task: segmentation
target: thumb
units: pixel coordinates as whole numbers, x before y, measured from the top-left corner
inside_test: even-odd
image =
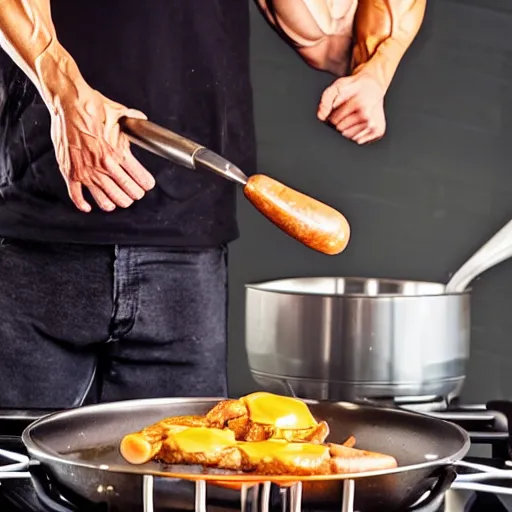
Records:
[[[344,77],[337,80],[325,90],[321,97],[317,113],[318,118],[322,121],[326,120],[332,112],[335,109],[352,97],[355,92],[355,88],[357,83],[352,76],[350,77]]]
[[[124,117],[147,120],[147,116],[139,110],[127,108],[120,105],[119,108],[107,109],[107,119],[105,125],[105,138],[113,148],[117,147],[119,144],[121,132],[119,121]]]
[[[147,120],[147,116],[142,112],[138,110],[134,109],[126,109],[120,117],[127,117],[144,120]]]

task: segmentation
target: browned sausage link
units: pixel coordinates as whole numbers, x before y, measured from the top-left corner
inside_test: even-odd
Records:
[[[272,222],[286,233],[305,245],[320,252],[331,255],[337,254],[343,251],[347,245],[350,237],[350,227],[348,222],[342,214],[329,206],[290,188],[271,178],[264,175],[252,175],[244,188],[244,193],[248,200],[264,215]]]
[[[392,456],[380,453],[356,449],[341,445],[329,443],[329,447],[331,456],[331,472],[335,474],[348,473],[353,473],[389,469],[395,469],[398,465],[396,459]]]
[[[127,461],[133,464],[142,464],[154,458],[159,452],[162,446],[163,440],[168,436],[169,432],[176,431],[192,427],[206,426],[207,422],[205,418],[200,416],[184,416],[180,417],[170,417],[160,421],[145,428],[139,432],[129,434],[123,437],[120,447],[121,454]]]
[[[120,445],[120,450],[121,454],[125,460],[132,464],[142,464],[147,462],[154,458],[159,452],[162,446],[162,437],[152,437],[144,435],[142,432],[125,435],[123,438]]]

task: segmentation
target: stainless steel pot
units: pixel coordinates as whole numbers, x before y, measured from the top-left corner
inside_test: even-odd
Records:
[[[448,400],[459,395],[463,385],[470,341],[470,296],[466,288],[473,279],[493,266],[512,256],[512,221],[509,221],[461,266],[447,284],[379,279],[334,277],[286,279],[246,286],[246,344],[251,372],[261,388],[280,393],[291,393],[303,398],[352,401],[371,398],[392,398],[398,401],[429,401],[440,397]]]
[[[356,400],[366,398],[419,398],[429,400],[436,397],[453,397],[459,394],[463,385],[470,344],[470,292],[446,293],[446,285],[439,283],[419,282],[379,279],[326,277],[285,279],[246,286],[246,344],[250,369],[255,380],[263,389],[280,393],[293,393],[300,397],[335,400]]]

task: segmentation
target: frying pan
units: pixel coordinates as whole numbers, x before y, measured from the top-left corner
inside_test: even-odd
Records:
[[[283,231],[306,246],[325,254],[333,255],[342,252],[347,245],[350,237],[350,227],[345,217],[333,208],[286,186],[263,174],[258,174],[248,177],[235,165],[221,156],[195,142],[151,122],[140,119],[122,118],[119,126],[132,142],[143,148],[186,168],[207,170],[243,186],[244,195],[256,209]]]
[[[143,510],[143,501],[147,506],[147,491],[163,477],[162,484],[175,494],[194,485],[193,480],[199,480],[215,484],[244,484],[246,488],[255,482],[254,477],[242,474],[212,470],[205,471],[195,466],[167,466],[153,462],[142,465],[129,465],[119,454],[119,444],[125,434],[137,431],[168,416],[202,415],[220,400],[212,398],[166,398],[127,401],[94,405],[52,414],[37,420],[24,431],[22,438],[34,465],[39,465],[50,475],[64,496],[84,498],[94,503],[108,503],[111,510]],[[467,454],[470,444],[468,434],[456,425],[437,419],[405,411],[347,403],[307,402],[316,419],[328,421],[331,432],[328,441],[341,443],[353,434],[356,438],[358,447],[393,455],[400,465],[397,469],[330,477],[301,477],[302,503],[309,506],[335,507],[339,511],[343,502],[355,489],[355,509],[364,512],[398,511],[412,506],[427,492],[437,485],[447,489],[455,475],[446,469]],[[240,493],[220,488],[216,485],[207,485],[208,497],[224,493],[239,500]],[[289,477],[266,477],[256,478],[258,482],[271,481],[278,485],[290,481]]]

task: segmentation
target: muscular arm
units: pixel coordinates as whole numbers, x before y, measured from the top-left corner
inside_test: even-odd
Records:
[[[314,67],[342,76],[348,71],[357,73],[364,69],[370,71],[376,75],[386,89],[389,85],[404,54],[416,36],[423,20],[427,0],[344,0],[257,0],[266,18],[288,38],[307,62]],[[351,60],[349,54],[353,42],[353,48]]]
[[[0,45],[26,74],[38,89],[43,99],[50,110],[58,109],[61,97],[69,87],[78,91],[81,86],[86,86],[75,62],[66,50],[59,44],[51,17],[50,0],[3,0],[0,12]]]
[[[154,177],[131,155],[128,138],[120,132],[118,121],[123,116],[145,118],[144,114],[114,102],[89,86],[82,76],[75,61],[59,42],[51,16],[50,0],[1,0],[0,13],[0,45],[35,85],[49,110],[51,118],[51,136],[59,168],[67,185],[69,194],[76,207],[85,212],[91,211],[91,205],[84,199],[82,186],[88,188],[97,204],[105,211],[112,211],[118,206],[125,208],[144,196],[155,184]]]
[[[426,0],[258,0],[263,13],[284,38],[288,40],[311,66],[330,72],[339,77],[322,94],[317,113],[319,119],[330,123],[345,137],[359,144],[379,140],[386,132],[386,121],[384,107],[384,98],[402,58],[417,34],[422,23],[426,6]]]
[[[354,35],[355,40],[352,55],[351,70],[353,75],[363,70],[370,72],[375,79],[379,81],[383,88],[387,90],[390,84],[402,58],[416,36],[421,26],[426,8],[426,0],[359,0],[359,4],[356,14]]]

